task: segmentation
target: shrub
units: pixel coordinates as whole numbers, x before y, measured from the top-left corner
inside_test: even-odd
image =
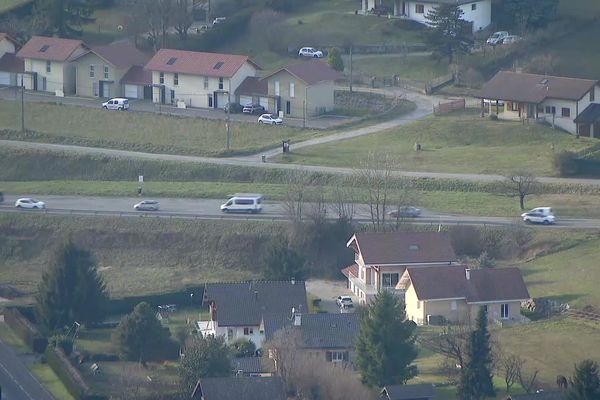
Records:
[[[491,121],[498,121],[498,115],[496,114],[490,114],[489,119]]]
[[[483,251],[477,260],[477,264],[478,268],[490,268],[495,266],[496,264],[495,260],[488,255],[487,251]]]
[[[233,356],[237,358],[244,357],[251,357],[255,355],[256,349],[256,345],[250,340],[242,338],[231,344],[230,348],[231,348]]]
[[[67,356],[71,354],[73,350],[73,341],[67,336],[63,334],[58,334],[50,337],[49,344],[54,347],[62,349]]]
[[[562,152],[555,153],[553,157],[553,166],[560,176],[566,177],[570,176],[574,176],[579,173],[578,166],[576,161],[578,157],[575,152],[567,151],[560,151]]]

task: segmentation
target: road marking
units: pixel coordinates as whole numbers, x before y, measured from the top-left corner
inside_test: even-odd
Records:
[[[20,384],[15,378],[1,362],[0,361],[0,366],[14,383],[20,388],[22,392],[26,394],[29,399],[34,400],[34,399]]]

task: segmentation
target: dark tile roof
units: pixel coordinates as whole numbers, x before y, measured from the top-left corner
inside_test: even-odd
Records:
[[[19,73],[24,71],[24,63],[23,59],[18,58],[15,54],[9,53],[5,53],[0,59],[0,71],[5,72],[10,72]]]
[[[90,51],[96,54],[116,67],[121,69],[128,68],[132,66],[144,66],[148,61],[151,58],[136,48],[134,44],[127,40],[125,40],[102,46],[98,46],[92,47]]]
[[[574,123],[580,123],[591,124],[600,121],[600,104],[594,103],[587,107],[575,118]]]
[[[192,399],[214,400],[286,400],[286,395],[284,385],[280,377],[224,377],[222,378],[203,378],[199,380],[192,394]]]
[[[598,81],[583,79],[540,75],[536,74],[521,73],[509,71],[500,71],[489,81],[485,84],[476,97],[480,98],[533,103],[540,103],[547,98],[561,99],[566,100],[580,100]]]
[[[245,79],[236,90],[234,94],[241,95],[261,95],[266,96],[268,93],[268,82],[266,79],[262,79],[258,77],[246,77]]]
[[[356,243],[365,263],[369,265],[402,264],[444,262],[455,262],[457,258],[452,247],[450,239],[447,233],[441,232],[361,232],[355,234]],[[350,248],[352,244],[352,238],[348,244]]]
[[[355,347],[355,341],[360,329],[360,317],[358,313],[319,313],[317,314],[301,314],[299,327],[294,325],[294,320],[291,316],[279,315],[266,315],[264,319],[265,336],[267,340],[271,340],[277,331],[286,327],[299,331],[302,341],[303,348],[322,349],[343,349]]]
[[[514,267],[508,268],[491,268],[468,270],[463,266],[408,268],[399,285],[405,286],[405,276],[409,276],[419,300],[432,300],[464,298],[469,303],[474,303],[498,301],[519,301],[529,299],[530,296],[519,269]],[[469,275],[467,280],[467,270]]]
[[[309,85],[313,85],[317,83],[328,81],[334,81],[342,79],[344,74],[331,68],[326,62],[316,59],[311,59],[309,60],[303,61],[293,64],[287,66],[270,74],[263,79],[266,79],[282,71],[286,71]]]
[[[561,400],[565,399],[565,393],[558,391],[551,391],[547,392],[543,390],[542,392],[531,394],[527,394],[511,396],[511,400]]]
[[[205,305],[213,301],[216,305],[217,319],[220,326],[259,326],[263,315],[274,313],[283,314],[287,316],[291,315],[292,308],[300,312],[308,312],[305,284],[302,280],[294,283],[287,281],[272,282],[266,281],[259,282],[221,283],[207,284],[204,294]]]
[[[270,373],[274,371],[273,360],[267,357],[243,357],[239,358],[233,358],[231,361],[232,368],[235,373],[241,370],[244,374],[261,373]]]
[[[23,58],[29,58],[63,62],[69,60],[74,52],[81,46],[88,48],[81,40],[66,39],[51,37],[33,36],[21,49],[17,54],[18,57]]]
[[[247,61],[259,69],[259,67],[247,56],[227,54],[199,52],[168,49],[160,49],[151,59],[146,65],[146,69],[154,71],[180,73],[203,76],[216,77],[232,77]]]
[[[384,387],[381,393],[383,399],[392,400],[418,400],[433,399],[435,396],[435,387],[431,384],[408,384],[406,385],[392,385]]]
[[[142,66],[132,66],[125,74],[120,81],[121,84],[146,85],[152,85],[152,71],[147,70]]]

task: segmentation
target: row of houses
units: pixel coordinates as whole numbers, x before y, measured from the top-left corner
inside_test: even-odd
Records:
[[[27,90],[46,92],[59,96],[67,95],[104,98],[119,97],[151,100],[155,103],[170,104],[180,107],[211,108],[223,108],[227,103],[260,104],[268,111],[298,118],[320,114],[332,110],[334,105],[334,85],[343,75],[319,60],[309,60],[293,64],[266,74],[260,66],[247,56],[166,49],[161,49],[152,57],[138,50],[130,41],[120,41],[104,46],[89,46],[80,40],[33,36],[18,52],[16,42],[7,35],[0,33],[0,85],[23,86]]]

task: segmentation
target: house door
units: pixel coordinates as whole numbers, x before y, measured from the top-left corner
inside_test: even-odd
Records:
[[[579,124],[578,127],[578,132],[579,136],[588,137],[590,136],[590,124]]]
[[[164,86],[162,86],[159,88],[160,92],[160,103],[165,104],[166,102],[166,90]]]
[[[42,91],[47,91],[47,79],[48,78],[44,77],[42,79]]]
[[[600,121],[593,123],[593,137],[598,138],[600,137]]]
[[[290,101],[286,101],[286,114],[290,115],[289,114],[291,113],[291,103]]]
[[[208,97],[208,107],[211,108],[213,107],[213,95],[209,94]]]
[[[170,101],[172,105],[174,102],[175,96],[175,92],[174,90],[170,90]]]
[[[104,83],[105,82],[101,81],[99,83],[99,97],[102,98],[104,97]]]
[[[39,90],[38,89],[38,77],[37,73],[35,73],[32,75],[33,89],[35,91]]]

